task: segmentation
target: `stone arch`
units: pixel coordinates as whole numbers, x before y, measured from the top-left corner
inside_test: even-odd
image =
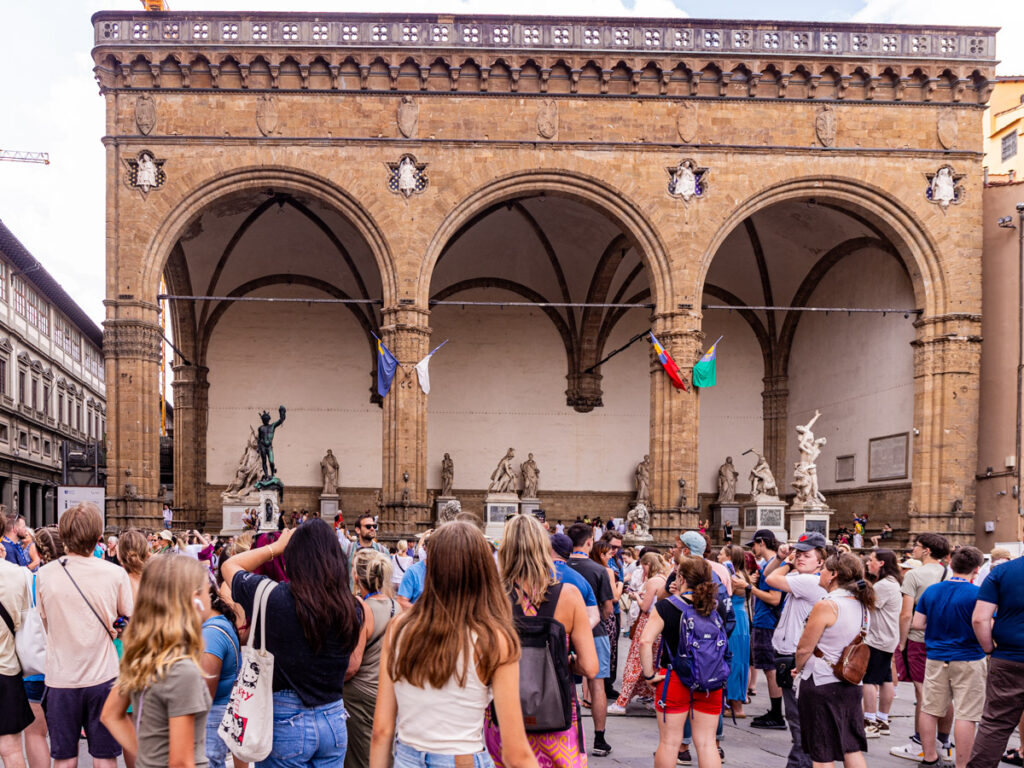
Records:
[[[672,297],[671,274],[667,252],[658,232],[639,207],[624,193],[602,180],[580,174],[557,170],[532,170],[518,172],[491,180],[484,186],[473,191],[451,209],[435,232],[427,247],[417,281],[416,303],[422,307],[428,307],[431,280],[435,266],[447,244],[472,218],[502,202],[540,194],[565,197],[587,205],[615,222],[633,241],[648,272],[656,312],[670,312],[672,306],[661,306]]]
[[[160,279],[173,248],[194,218],[218,199],[242,191],[271,187],[277,191],[294,192],[313,196],[329,204],[349,220],[367,244],[381,277],[382,297],[385,306],[394,302],[397,291],[396,269],[387,239],[369,211],[349,193],[332,182],[310,173],[293,168],[268,166],[243,168],[202,181],[186,194],[165,218],[151,239],[143,262],[142,285],[144,296],[155,297],[158,292]]]
[[[946,277],[939,263],[938,246],[916,215],[902,202],[879,188],[861,181],[847,178],[817,176],[795,179],[758,192],[743,202],[722,222],[700,260],[695,295],[699,297],[702,293],[712,261],[727,236],[752,214],[780,202],[812,198],[820,203],[826,203],[866,220],[879,235],[888,239],[897,252],[911,280],[917,305],[928,317],[946,312],[948,289]]]

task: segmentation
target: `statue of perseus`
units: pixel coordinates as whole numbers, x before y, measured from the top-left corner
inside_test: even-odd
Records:
[[[262,481],[268,481],[276,476],[276,467],[274,459],[273,444],[276,429],[283,424],[286,418],[286,408],[282,404],[279,408],[279,419],[271,425],[270,413],[264,410],[261,414],[262,423],[258,430],[258,448],[261,461],[262,473]]]

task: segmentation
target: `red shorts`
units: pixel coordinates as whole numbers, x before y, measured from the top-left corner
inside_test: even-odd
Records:
[[[926,648],[925,643],[907,640],[907,652],[908,672],[910,680],[916,683],[923,683],[925,678],[926,656]]]
[[[661,702],[665,682],[661,681],[655,685],[656,694],[655,699],[656,711],[671,714],[689,713],[691,709],[691,691],[683,686],[677,675],[673,674],[667,678],[669,682],[664,707]],[[722,713],[723,689],[709,692],[696,692],[692,694],[692,707],[693,711],[716,716]],[[666,674],[666,669],[660,669],[658,674]]]

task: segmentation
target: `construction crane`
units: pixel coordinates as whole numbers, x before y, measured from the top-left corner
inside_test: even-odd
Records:
[[[48,153],[27,152],[6,150],[0,150],[0,161],[10,161],[34,163],[49,165],[50,162]]]

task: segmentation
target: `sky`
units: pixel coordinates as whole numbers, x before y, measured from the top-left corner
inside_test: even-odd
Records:
[[[103,318],[105,246],[105,182],[104,151],[100,140],[104,132],[104,105],[93,76],[91,14],[99,10],[140,10],[139,0],[14,0],[4,4],[5,23],[0,28],[0,67],[4,80],[0,123],[0,149],[49,152],[50,166],[0,161],[0,219],[98,324]],[[1024,0],[832,0],[778,0],[770,4],[748,0],[575,0],[515,0],[376,0],[373,7],[380,12],[484,13],[761,19],[769,8],[773,20],[899,23],[925,25],[1001,26],[997,41],[998,75],[1024,74]],[[341,3],[316,0],[169,0],[172,11],[261,10],[342,11]]]

